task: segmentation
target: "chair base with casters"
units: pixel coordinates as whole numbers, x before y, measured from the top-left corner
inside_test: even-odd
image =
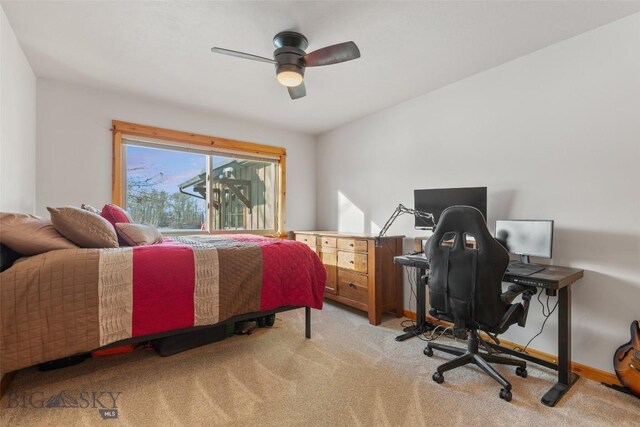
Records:
[[[458,357],[439,366],[431,379],[440,384],[444,382],[444,378],[443,373],[461,366],[473,363],[503,386],[499,394],[500,398],[508,402],[512,400],[511,384],[499,373],[490,364],[490,363],[516,366],[516,375],[526,378],[527,376],[526,362],[492,354],[479,352],[479,342],[482,342],[476,330],[470,330],[467,342],[467,349],[455,347],[438,343],[429,342],[424,350],[425,355],[432,357],[434,349],[440,351],[458,356]]]

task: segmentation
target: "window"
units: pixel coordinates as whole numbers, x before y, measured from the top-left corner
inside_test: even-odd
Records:
[[[165,232],[254,232],[264,234],[283,233],[285,173],[285,149],[191,134],[114,121],[113,202],[122,206],[129,211],[135,222],[152,224]]]
[[[183,230],[206,230],[207,208],[205,194],[206,188],[201,186],[197,188],[201,193],[192,193],[183,191],[184,181],[192,181],[206,175],[207,163],[207,156],[203,154],[184,152],[175,150],[136,145],[135,141],[124,139],[124,153],[125,195],[124,206],[135,222],[151,224],[165,232]]]
[[[274,230],[276,217],[277,184],[276,175],[277,163],[272,161],[254,160],[220,156],[212,156],[211,189],[212,198],[211,202],[214,208],[212,222],[214,229],[225,229]]]

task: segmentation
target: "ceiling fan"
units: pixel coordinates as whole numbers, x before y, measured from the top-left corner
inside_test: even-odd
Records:
[[[305,50],[308,46],[308,40],[304,35],[291,31],[277,33],[272,42],[276,48],[273,54],[273,59],[217,47],[210,48],[212,52],[273,64],[276,66],[276,75],[279,82],[287,88],[291,99],[298,99],[306,96],[306,91],[303,78],[306,67],[324,66],[349,61],[360,57],[360,52],[356,44],[352,41],[336,44],[319,49],[307,54]]]

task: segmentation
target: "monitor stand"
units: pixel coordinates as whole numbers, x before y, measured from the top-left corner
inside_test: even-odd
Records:
[[[539,265],[533,264],[530,263],[530,259],[528,255],[520,255],[520,261],[511,261],[507,269],[507,273],[523,276],[527,276],[544,270],[544,267]]]

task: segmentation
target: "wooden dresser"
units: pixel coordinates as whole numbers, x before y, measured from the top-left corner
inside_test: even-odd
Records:
[[[390,236],[382,238],[378,247],[375,243],[375,236],[371,235],[322,231],[296,231],[295,239],[310,246],[319,256],[327,270],[327,281],[325,289],[325,297],[367,312],[371,324],[380,325],[382,312],[390,311],[399,316],[403,315],[403,283],[401,266],[394,264],[393,258],[402,254],[402,236]]]

